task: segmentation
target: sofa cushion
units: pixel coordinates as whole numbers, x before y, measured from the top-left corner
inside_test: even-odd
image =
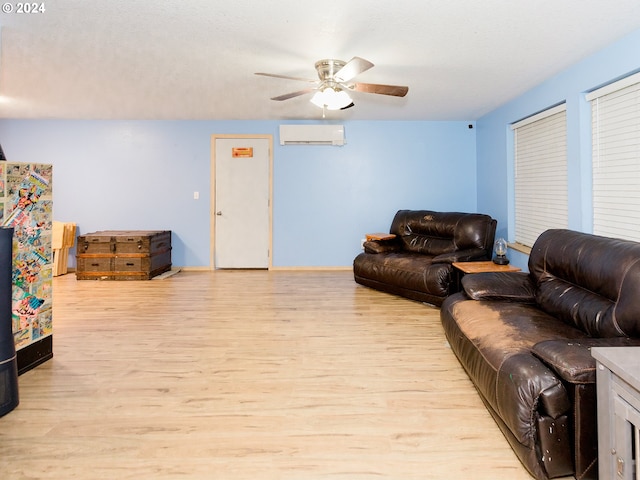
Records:
[[[401,251],[401,243],[394,240],[379,240],[365,241],[363,246],[365,253],[380,254],[395,252]]]
[[[458,250],[437,255],[433,259],[433,263],[449,263],[458,262],[473,261],[479,259],[486,258],[486,250],[481,248],[472,248],[468,249]]]
[[[551,315],[586,332],[592,337],[608,337],[621,336],[640,337],[640,322],[636,321],[640,307],[640,243],[614,239],[560,229],[552,229],[542,233],[536,241],[529,258],[529,269],[537,289],[536,300],[540,307]]]
[[[363,277],[376,279],[381,282],[387,283],[400,288],[431,293],[435,295],[446,296],[449,292],[450,275],[452,267],[447,264],[432,265],[433,257],[428,255],[402,252],[395,252],[382,255],[372,254],[359,255],[357,265],[358,274]]]
[[[518,353],[529,353],[534,345],[544,340],[574,338],[578,339],[587,337],[584,333],[555,319],[545,312],[533,305],[513,302],[500,302],[467,300],[461,301],[460,294],[455,294],[457,301],[447,301],[443,309],[454,319],[459,329],[473,344],[480,353],[485,362],[489,363],[495,371],[499,370],[506,356]],[[488,397],[494,396],[490,384],[486,393]]]
[[[528,274],[520,272],[483,272],[478,274],[466,275],[462,278],[461,284],[465,292],[471,299],[476,300],[511,301],[526,303],[535,303],[535,287],[531,281]]]
[[[403,244],[403,248],[409,252],[432,255],[439,255],[465,249],[480,248],[484,250],[487,246],[487,237],[493,234],[491,217],[481,214],[475,214],[452,212],[438,212],[426,210],[400,210],[396,214],[392,222],[390,233],[397,235]]]

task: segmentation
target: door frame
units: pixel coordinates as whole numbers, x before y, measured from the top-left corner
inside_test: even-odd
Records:
[[[273,215],[273,135],[269,134],[211,134],[210,159],[210,169],[211,173],[210,186],[210,210],[209,214],[210,226],[210,270],[215,270],[215,227],[216,197],[216,178],[215,174],[216,166],[216,140],[221,139],[264,139],[268,140],[269,170],[268,186],[269,196],[268,214],[269,216],[268,222],[269,226],[268,239],[268,270],[272,269]]]

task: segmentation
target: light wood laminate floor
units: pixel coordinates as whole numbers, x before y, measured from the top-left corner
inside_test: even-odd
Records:
[[[20,406],[0,419],[0,479],[288,479],[462,479],[511,480],[530,479],[491,418],[445,340],[437,308],[358,286],[349,271],[217,271],[213,272],[183,272],[163,280],[133,282],[77,281],[74,274],[54,278],[54,359],[19,377]]]

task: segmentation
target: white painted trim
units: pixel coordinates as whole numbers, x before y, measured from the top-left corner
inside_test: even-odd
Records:
[[[635,74],[628,76],[622,79],[611,83],[586,94],[585,98],[588,102],[598,98],[638,83],[640,83],[640,72]]]
[[[351,266],[277,266],[269,268],[272,271],[350,271],[354,268]]]
[[[540,120],[563,111],[566,111],[566,103],[563,103],[545,110],[525,118],[514,123],[510,126],[512,130],[519,128],[526,125]]]

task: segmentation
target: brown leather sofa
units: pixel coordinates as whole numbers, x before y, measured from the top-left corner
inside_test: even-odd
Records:
[[[391,223],[390,233],[395,235],[394,239],[368,241],[364,243],[364,253],[359,254],[353,261],[354,278],[357,283],[383,291],[439,306],[447,296],[459,289],[456,274],[451,264],[456,261],[487,260],[491,258],[496,226],[496,221],[487,215],[474,213],[440,212],[424,210],[399,210]]]
[[[597,479],[597,425],[595,385],[595,362],[589,353],[592,346],[627,346],[640,344],[640,243],[613,239],[565,230],[547,230],[536,240],[529,258],[529,273],[485,273],[465,276],[462,280],[463,291],[449,297],[441,307],[441,320],[451,348],[475,385],[481,397],[518,457],[534,477],[542,479],[573,475],[578,479]]]

